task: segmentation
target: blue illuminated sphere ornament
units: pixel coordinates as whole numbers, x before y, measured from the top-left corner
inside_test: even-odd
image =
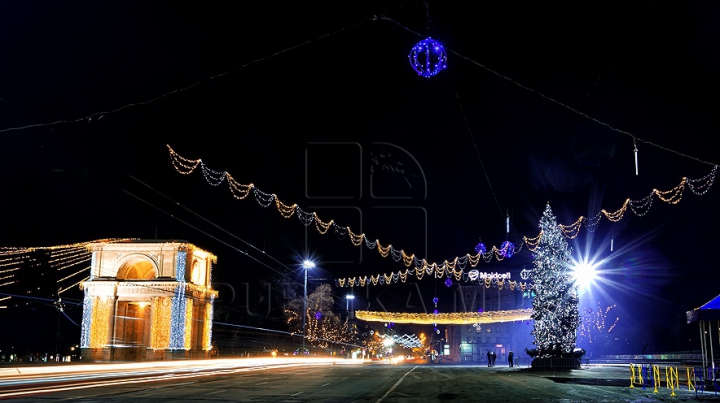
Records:
[[[417,43],[411,50],[408,56],[410,64],[413,68],[420,76],[428,78],[434,76],[447,67],[447,54],[442,44],[431,38],[427,38]]]
[[[505,257],[510,258],[513,256],[515,247],[514,244],[508,241],[506,241],[502,243],[500,251],[500,254]]]
[[[484,254],[486,253],[486,246],[481,242],[475,246],[475,250],[477,253]]]
[[[452,280],[449,278],[447,278],[444,283],[447,287],[450,287],[452,284]]]

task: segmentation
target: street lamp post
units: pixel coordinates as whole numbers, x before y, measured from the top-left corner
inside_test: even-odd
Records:
[[[354,295],[350,294],[348,295],[346,295],[346,312],[348,316],[348,319],[350,319],[350,315],[349,302],[350,300],[354,300]]]
[[[350,300],[353,300],[353,309],[354,307],[354,300],[355,298],[353,294],[350,294],[346,295],[346,310],[348,326],[348,330],[351,338],[352,338],[353,330],[354,330],[352,326],[354,317],[352,317],[350,307]]]
[[[304,355],[305,353],[306,323],[307,309],[307,286],[308,270],[316,266],[312,261],[306,260],[301,264],[304,270],[304,294],[303,298],[302,327],[302,345],[301,354]]]

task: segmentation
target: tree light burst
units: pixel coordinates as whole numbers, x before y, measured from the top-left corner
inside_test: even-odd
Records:
[[[598,277],[597,269],[600,263],[588,262],[585,258],[578,262],[571,258],[572,263],[571,268],[572,277],[578,289],[579,294],[581,295],[593,285]]]

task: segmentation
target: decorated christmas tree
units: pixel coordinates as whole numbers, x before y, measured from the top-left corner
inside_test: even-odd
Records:
[[[565,238],[548,203],[539,224],[541,231],[539,243],[534,253],[532,277],[536,295],[532,300],[534,327],[532,333],[539,357],[561,356],[572,352],[576,344],[577,330],[580,323],[580,317],[578,309],[578,292],[571,275],[569,267],[570,258],[572,251]]]

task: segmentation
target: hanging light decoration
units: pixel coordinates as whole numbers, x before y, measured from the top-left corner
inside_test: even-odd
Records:
[[[532,271],[533,270],[527,270],[524,266],[520,274],[521,279],[526,280],[527,280],[530,278]]]
[[[515,247],[513,243],[508,241],[504,241],[501,245],[500,253],[503,257],[510,258],[512,257],[514,253]]]
[[[633,136],[634,151],[635,167],[635,171],[637,177],[639,173],[638,170],[638,151],[636,143],[636,140]]]
[[[447,67],[447,55],[443,45],[439,42],[429,37],[417,43],[411,50],[408,56],[409,61],[411,66],[420,76],[428,78],[434,76]]]

